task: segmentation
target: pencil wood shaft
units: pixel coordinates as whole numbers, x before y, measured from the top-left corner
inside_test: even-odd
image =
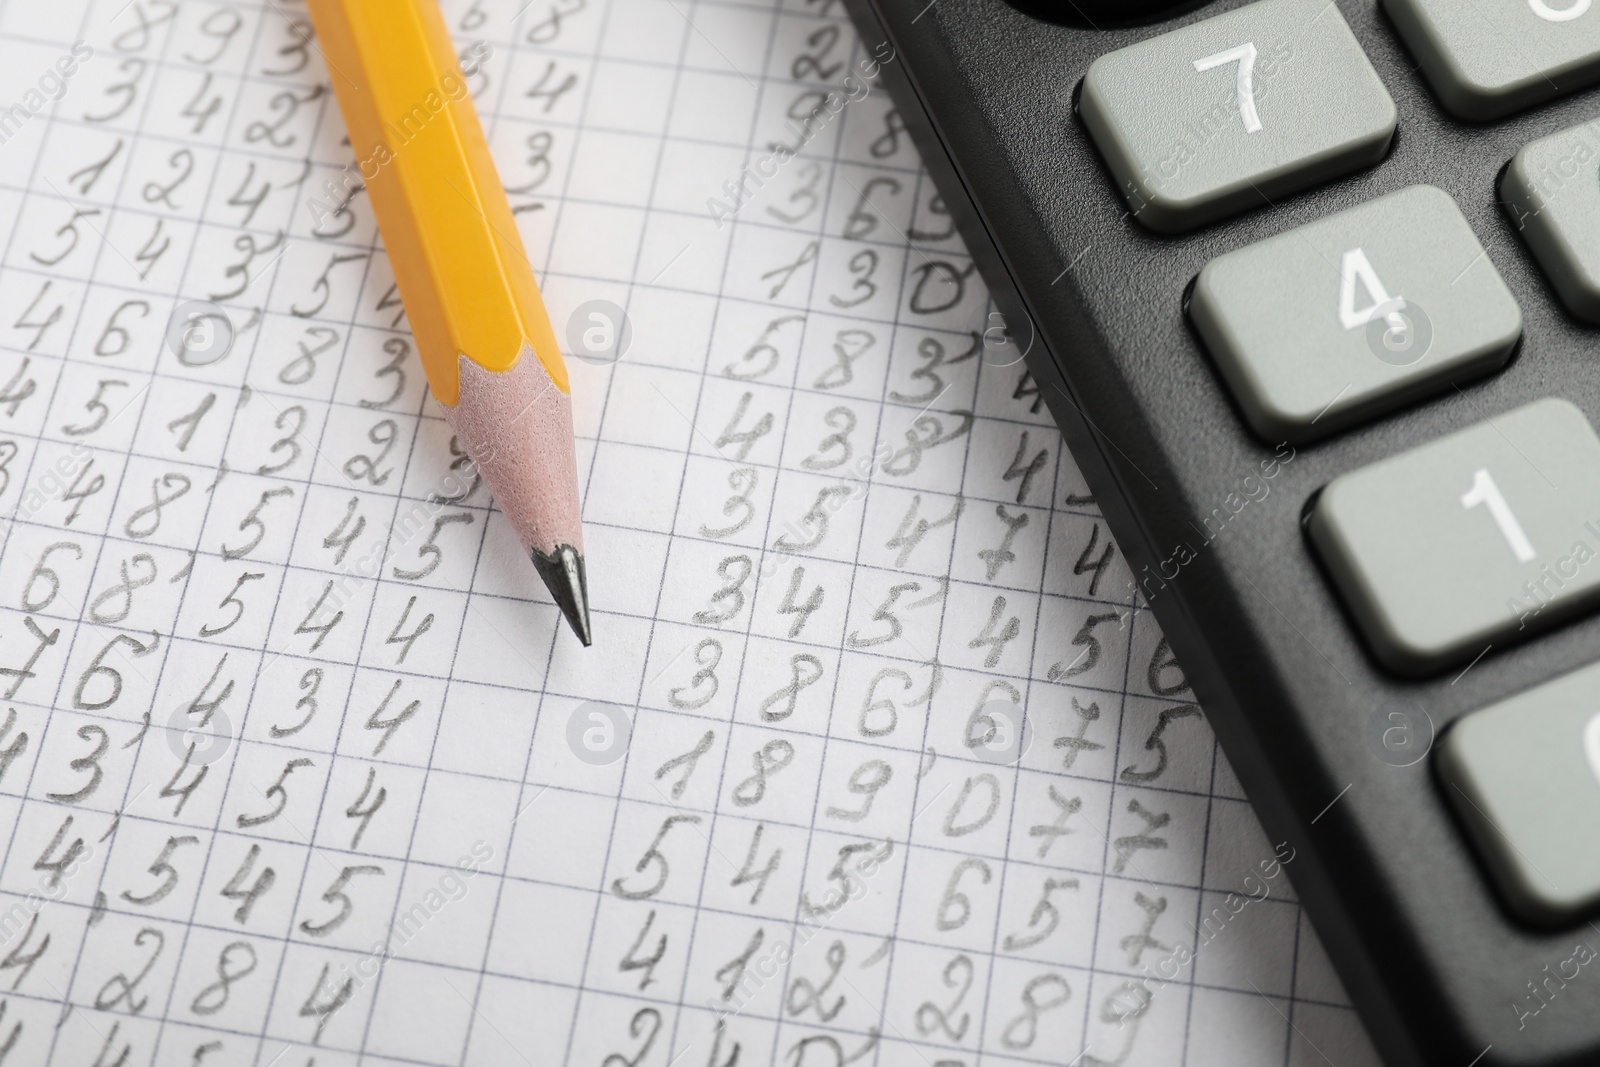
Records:
[[[588,645],[590,632],[569,388],[566,369],[437,0],[307,0],[365,188],[369,194],[433,394],[577,635]]]

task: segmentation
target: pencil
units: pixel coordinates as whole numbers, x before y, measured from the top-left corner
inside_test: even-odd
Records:
[[[592,643],[576,469],[571,398],[566,368],[437,0],[307,0],[312,21],[427,375],[430,389],[571,627],[586,647]]]

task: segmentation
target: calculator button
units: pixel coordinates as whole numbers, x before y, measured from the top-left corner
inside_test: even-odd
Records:
[[[1397,124],[1396,107],[1337,8],[1325,0],[1264,0],[1106,55],[1093,62],[1084,80],[1079,112],[1134,214],[1147,227],[1166,234],[1185,231],[1378,162],[1387,151]]]
[[[1600,902],[1600,765],[1600,665],[1593,664],[1465,717],[1444,734],[1436,759],[1440,782],[1509,907],[1526,921],[1547,926],[1568,922]]]
[[[1502,366],[1509,357],[1523,329],[1519,307],[1451,196],[1435,187],[1407,188],[1212,260],[1199,274],[1189,305],[1190,316],[1253,430],[1271,442],[1305,443],[1464,379]]]
[[[1501,183],[1501,199],[1561,300],[1576,317],[1600,325],[1600,127],[1586,124],[1537,140],[1524,147],[1514,158]]]
[[[1320,493],[1309,522],[1310,538],[1378,659],[1399,674],[1420,675],[1480,656],[1490,645],[1503,646],[1600,601],[1600,442],[1583,413],[1566,399],[1544,399],[1335,479]]]
[[[1467,121],[1490,121],[1600,81],[1600,4],[1586,0],[1382,0],[1384,6],[1447,112]]]

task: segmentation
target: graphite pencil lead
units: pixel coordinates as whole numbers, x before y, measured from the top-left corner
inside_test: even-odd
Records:
[[[584,556],[568,544],[559,544],[553,554],[548,555],[536,549],[531,552],[530,558],[574,632],[585,647],[592,646],[592,636]]]

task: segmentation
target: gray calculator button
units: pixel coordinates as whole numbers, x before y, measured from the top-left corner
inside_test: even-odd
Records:
[[[1084,80],[1079,111],[1136,217],[1153,231],[1182,232],[1380,161],[1387,151],[1397,125],[1397,108],[1335,5],[1326,0],[1263,0],[1106,55],[1093,62]]]
[[[1528,144],[1514,158],[1501,185],[1502,199],[1555,290],[1572,314],[1588,322],[1600,325],[1600,123],[1586,123]]]
[[[1214,259],[1198,275],[1189,307],[1190,317],[1252,428],[1270,442],[1305,443],[1459,381],[1504,365],[1522,332],[1520,308],[1452,198],[1438,188],[1417,185]]]
[[[1548,927],[1570,921],[1600,901],[1600,759],[1600,665],[1593,664],[1465,717],[1445,733],[1436,758],[1440,782],[1508,905],[1525,920]]]
[[[1446,110],[1458,118],[1473,121],[1493,120],[1600,81],[1600,4],[1592,0],[1383,0],[1383,4]]]
[[[1509,644],[1600,602],[1600,442],[1583,413],[1566,399],[1543,399],[1335,479],[1320,494],[1309,521],[1309,536],[1379,661],[1400,674],[1423,675],[1475,658],[1489,647]]]

